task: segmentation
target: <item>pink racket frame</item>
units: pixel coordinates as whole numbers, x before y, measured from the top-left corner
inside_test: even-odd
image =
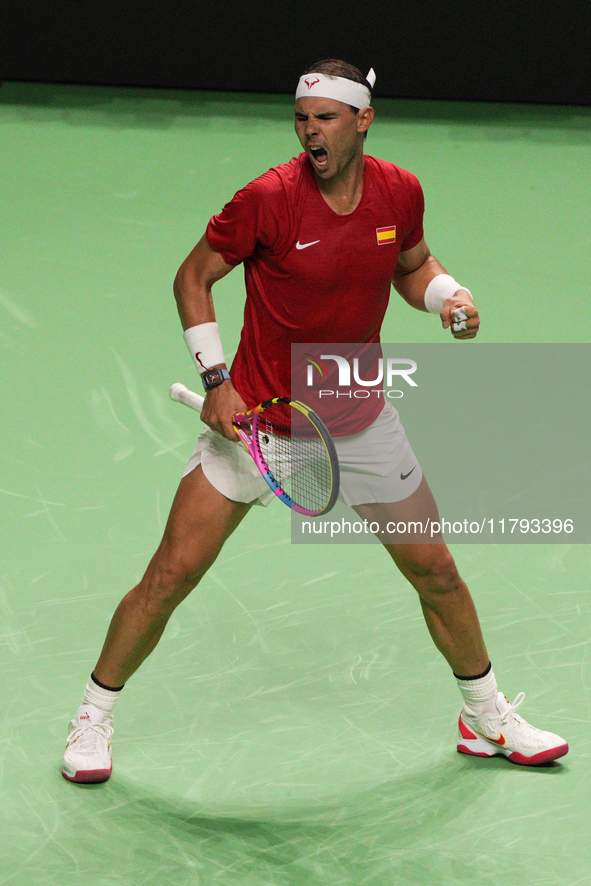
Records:
[[[329,511],[333,506],[338,495],[339,481],[339,469],[335,451],[330,459],[333,483],[333,492],[327,505],[320,511],[314,511],[297,504],[277,482],[266,462],[258,444],[257,430],[261,413],[272,403],[280,402],[289,403],[308,417],[314,415],[314,425],[319,421],[318,417],[303,403],[282,397],[277,397],[266,401],[244,413],[236,413],[233,418],[234,428],[242,444],[253,459],[263,478],[270,488],[283,503],[298,513],[307,516],[315,516]],[[170,389],[169,395],[172,399],[201,412],[205,399],[180,383],[174,383]],[[242,426],[248,423],[251,427],[250,433]],[[334,450],[330,435],[325,431],[331,446]],[[329,448],[323,435],[323,441],[329,453]]]

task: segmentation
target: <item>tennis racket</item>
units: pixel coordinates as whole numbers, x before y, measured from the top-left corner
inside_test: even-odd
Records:
[[[241,442],[256,464],[263,478],[281,501],[298,513],[310,516],[325,514],[332,509],[338,497],[340,480],[338,459],[333,441],[328,430],[320,418],[303,403],[284,397],[277,397],[265,401],[247,412],[234,414],[233,426]],[[170,398],[201,412],[205,399],[179,383],[174,383],[169,392]]]

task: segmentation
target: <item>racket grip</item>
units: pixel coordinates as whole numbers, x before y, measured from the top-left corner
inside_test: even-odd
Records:
[[[169,390],[169,395],[171,399],[180,402],[189,407],[199,412],[202,410],[205,398],[187,388],[186,386],[181,383],[174,383]]]

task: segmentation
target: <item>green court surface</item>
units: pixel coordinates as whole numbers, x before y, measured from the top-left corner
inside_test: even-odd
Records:
[[[60,777],[60,764],[66,732],[118,599],[140,576],[160,537],[174,490],[200,426],[198,417],[167,399],[173,381],[197,383],[181,335],[170,286],[177,267],[202,233],[208,219],[245,182],[297,152],[290,97],[6,84],[0,89],[2,247],[0,281],[2,444],[0,459],[2,546],[0,550],[1,722],[0,884],[68,886],[300,886],[469,886],[579,886],[590,883],[591,690],[589,548],[582,545],[455,546],[452,550],[476,600],[500,686],[510,698],[525,690],[524,716],[570,740],[571,752],[562,762],[537,769],[458,755],[455,748],[459,696],[448,668],[431,644],[414,594],[377,546],[291,547],[289,512],[278,503],[252,511],[194,594],[176,612],[158,649],[125,689],[117,710],[113,778],[102,786],[78,787]],[[427,194],[427,242],[452,273],[472,289],[483,317],[483,342],[590,342],[591,109],[379,100],[367,150],[416,172]],[[382,334],[384,341],[441,341],[439,322],[394,298]],[[238,341],[243,300],[242,274],[239,269],[216,286],[216,306],[228,357]],[[458,456],[465,470],[477,470],[477,452]]]

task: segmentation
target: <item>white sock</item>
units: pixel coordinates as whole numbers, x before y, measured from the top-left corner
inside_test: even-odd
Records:
[[[83,704],[91,704],[98,708],[111,717],[116,703],[121,693],[121,689],[115,690],[111,690],[101,687],[90,678],[85,689],[83,699]]]
[[[482,677],[475,679],[463,679],[456,677],[459,689],[465,702],[477,715],[486,711],[497,712],[496,702],[497,692],[498,692],[496,679],[492,668]]]

